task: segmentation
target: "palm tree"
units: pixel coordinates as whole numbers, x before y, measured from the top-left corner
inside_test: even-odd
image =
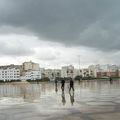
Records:
[[[84,74],[84,77],[86,77],[86,72],[82,73]]]
[[[54,73],[52,73],[52,78],[54,78]]]
[[[60,77],[60,73],[58,71],[57,73],[57,77]]]

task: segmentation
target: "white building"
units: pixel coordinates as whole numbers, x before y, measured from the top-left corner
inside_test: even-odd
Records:
[[[45,78],[45,69],[44,68],[40,68],[41,74],[41,78]]]
[[[73,78],[74,70],[74,66],[70,65],[68,66],[66,66],[62,67],[61,72],[61,77],[69,77]]]
[[[31,61],[27,62],[24,62],[22,65],[22,74],[20,79],[23,80],[32,80],[41,79],[41,71],[38,63],[35,63]]]
[[[111,65],[107,64],[105,65],[101,65],[97,64],[99,65],[92,65],[87,68],[91,70],[92,70],[95,77],[99,77],[108,76],[114,75],[112,76],[117,76],[117,70],[120,68],[116,65]]]
[[[47,77],[51,80],[55,80],[56,77],[61,77],[61,70],[59,69],[45,69],[44,73],[45,75],[45,77]]]
[[[23,80],[34,80],[41,79],[41,71],[40,70],[38,71],[29,71],[25,72],[23,76],[22,75],[20,79]]]
[[[0,80],[5,81],[11,81],[12,79],[12,81],[16,80],[20,80],[20,69],[18,68],[11,68],[7,67],[9,68],[0,68]]]
[[[79,71],[81,70],[78,69],[74,69],[73,76],[74,79],[76,76],[80,76],[81,75]]]
[[[81,71],[82,77],[94,77],[94,72],[91,70],[87,68],[83,68],[85,69],[81,69]]]
[[[99,65],[91,65],[89,66],[88,67],[88,68],[91,72],[92,70],[92,74],[94,75],[91,76],[96,77],[97,77],[97,70],[99,69]]]

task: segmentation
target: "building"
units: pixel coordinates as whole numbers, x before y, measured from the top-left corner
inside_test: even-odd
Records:
[[[20,77],[21,80],[35,80],[39,79],[40,81],[41,77],[41,73],[39,69],[39,71],[34,71],[33,70],[25,72],[23,76]]]
[[[61,76],[61,70],[59,69],[54,69],[53,72],[54,78],[58,77],[59,79]]]
[[[0,80],[5,81],[11,81],[20,80],[21,72],[21,66],[19,65],[15,65],[11,64],[13,65],[1,66],[0,67]]]
[[[56,77],[61,77],[61,70],[59,69],[45,69],[44,73],[45,77],[48,77],[51,81],[55,80]]]
[[[73,74],[73,78],[75,78],[77,76],[81,76],[80,71],[79,69],[74,69]]]
[[[69,77],[73,78],[74,76],[74,66],[70,65],[68,66],[63,66],[61,70],[61,77],[65,78],[63,77]]]
[[[96,78],[97,76],[97,69],[99,69],[99,66],[97,65],[92,65],[88,66],[88,68],[90,72],[91,76],[92,76]]]
[[[94,71],[92,69],[86,68],[84,68],[80,70],[80,75],[83,77],[96,77],[94,75]]]
[[[84,68],[79,70],[80,69],[75,69],[74,66],[70,65],[71,66],[66,66],[62,67],[61,73],[61,77],[68,77],[75,78],[76,76],[87,77],[94,77],[94,70],[88,68]]]
[[[41,75],[42,77],[41,72],[41,71],[38,63],[35,63],[31,61],[27,62],[24,62],[22,65],[22,71],[21,80],[32,80],[41,79]]]
[[[45,69],[44,68],[40,68],[41,74],[41,79],[45,78]]]
[[[39,72],[40,67],[39,69],[39,64],[37,63],[35,63],[31,61],[27,62],[24,62],[22,65],[23,71],[28,71],[33,70],[37,71],[38,70]]]
[[[98,78],[105,77],[111,77],[109,76],[114,77],[118,77],[118,66],[116,65],[112,65],[106,64],[108,65],[92,65],[87,68],[91,69],[94,73],[94,76]]]
[[[118,69],[118,77],[120,77],[120,69]]]

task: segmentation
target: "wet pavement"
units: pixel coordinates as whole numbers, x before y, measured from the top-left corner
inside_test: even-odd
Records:
[[[63,93],[61,90],[60,82],[56,87],[54,83],[47,83],[31,84],[26,82],[24,83],[12,83],[0,84],[0,120],[120,120],[120,80],[114,80],[111,84],[109,81],[105,81],[91,80],[93,81],[89,81],[75,82],[75,91],[73,92],[74,91],[69,92],[69,85],[67,82],[65,85],[65,90]]]

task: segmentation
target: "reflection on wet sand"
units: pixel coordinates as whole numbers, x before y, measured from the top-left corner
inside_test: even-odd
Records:
[[[62,92],[62,96],[61,94],[63,106],[64,105],[66,104],[65,94],[63,90]]]
[[[74,91],[70,91],[69,93],[70,97],[71,105],[73,105],[75,100],[74,99]]]
[[[81,81],[79,85],[78,82],[75,82],[74,89],[75,89],[75,93],[73,90],[69,91],[69,87],[68,89],[69,83],[64,83],[66,84],[64,89],[66,90],[62,91],[61,90],[61,83],[41,82],[43,83],[30,83],[26,82],[16,83],[10,83],[0,84],[0,98],[4,97],[17,98],[21,98],[26,102],[34,102],[36,100],[40,101],[41,97],[41,95],[44,96],[49,95],[53,96],[54,93],[57,93],[58,97],[61,97],[62,104],[64,105],[70,100],[67,98],[70,98],[71,105],[74,105],[75,100],[73,100],[77,98],[74,98],[74,94],[76,94],[76,92],[79,92],[79,96],[81,97],[84,96],[86,90],[92,92],[96,91],[96,94],[101,94],[103,89],[106,91],[104,92],[110,92],[112,88],[113,89],[116,89],[120,87],[120,81],[118,80],[110,82],[111,81],[103,81],[93,80],[89,81]],[[65,98],[65,95],[69,97]],[[57,97],[56,99],[58,99]]]
[[[108,80],[92,80],[88,81],[84,80],[86,81],[81,81],[79,85],[78,81],[76,81],[74,85],[74,87],[75,91],[71,90],[70,92],[69,89],[69,81],[68,83],[66,82],[64,87],[64,91],[61,90],[61,83],[57,83],[57,85],[56,86],[54,82],[42,82],[38,84],[36,83],[18,83],[0,84],[0,120],[104,120],[119,120],[120,118],[120,80],[113,80],[112,83]],[[56,92],[57,89],[57,94]]]
[[[55,83],[55,88],[56,94],[58,91],[58,85],[59,84]]]
[[[40,84],[30,84],[26,82],[27,83],[18,83],[6,84],[0,85],[0,97],[11,97],[16,98],[14,97],[18,98],[16,97],[21,97],[26,101],[30,101],[32,102],[33,100],[38,98],[39,96],[40,98],[41,86]]]

